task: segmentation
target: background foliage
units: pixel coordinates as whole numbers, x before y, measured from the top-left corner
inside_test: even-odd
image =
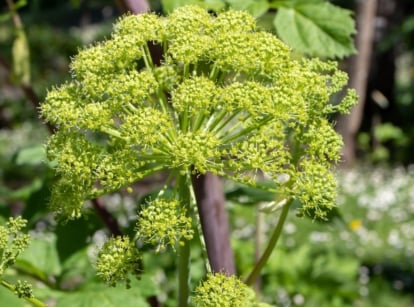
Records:
[[[397,22],[393,20],[389,29],[383,32],[378,28],[373,72],[378,71],[385,56],[394,64],[395,74],[380,74],[380,78],[371,77],[370,96],[359,138],[360,164],[357,168],[338,172],[340,187],[338,205],[329,222],[323,224],[290,216],[283,243],[273,255],[261,281],[263,301],[282,306],[302,305],[357,306],[411,306],[414,302],[413,225],[414,203],[412,157],[414,127],[411,119],[414,114],[413,53],[414,10],[408,5]],[[109,289],[95,278],[94,264],[99,245],[109,233],[99,218],[92,214],[86,219],[57,225],[46,206],[53,179],[44,158],[43,146],[48,132],[16,80],[10,78],[6,65],[13,63],[13,46],[16,36],[4,5],[0,27],[0,53],[3,66],[0,72],[0,225],[11,215],[20,214],[29,221],[28,228],[32,237],[31,246],[2,277],[12,282],[21,279],[32,281],[36,297],[57,306],[104,305],[146,306],[148,297],[155,295],[167,306],[175,306],[174,255],[167,252],[155,261],[150,253],[144,256],[147,274],[132,284],[133,292],[120,287]],[[62,83],[67,77],[69,59],[82,45],[106,37],[118,13],[111,1],[77,1],[65,2],[36,0],[19,9],[30,49],[31,85],[41,101],[51,85]],[[349,11],[332,11],[332,4],[325,3],[323,10],[314,11],[319,1],[223,1],[217,0],[195,1],[171,1],[151,2],[154,9],[167,11],[189,2],[203,2],[211,9],[237,8],[246,9],[258,17],[262,26],[272,30],[299,51],[315,55],[343,57],[354,52],[351,42],[342,39],[340,27],[351,20]],[[271,215],[251,214],[252,210],[272,200],[272,196],[241,186],[226,184],[226,193],[234,237],[233,242],[239,272],[247,272],[255,251],[251,241],[255,231],[256,219],[265,219],[264,225],[274,223]],[[139,184],[137,194],[118,194],[107,196],[104,201],[125,232],[132,230],[131,216],[135,216],[135,206],[157,188],[157,177]],[[25,302],[0,286],[0,301],[7,306],[25,306]],[[201,250],[193,253],[194,275],[201,278],[205,272],[199,257]],[[339,16],[328,25],[318,22],[323,19],[319,14]],[[345,8],[353,9],[353,1],[335,1]],[[305,35],[294,35],[292,24]],[[327,28],[334,28],[338,32],[328,33]],[[266,227],[258,232],[266,235]]]

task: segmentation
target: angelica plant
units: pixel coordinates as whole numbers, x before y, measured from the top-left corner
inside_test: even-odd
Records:
[[[80,51],[71,61],[72,80],[49,91],[41,109],[43,118],[58,128],[47,144],[47,154],[59,178],[52,191],[50,205],[60,219],[77,219],[85,212],[83,201],[125,188],[132,189],[134,183],[149,175],[162,171],[171,173],[164,185],[175,187],[168,197],[161,192],[158,198],[151,200],[137,216],[136,236],[130,241],[122,238],[113,239],[100,253],[98,272],[110,286],[119,280],[128,280],[123,269],[134,269],[132,256],[137,257],[135,240],[142,239],[159,251],[178,245],[179,262],[180,306],[187,305],[189,243],[197,227],[191,177],[209,172],[249,186],[257,186],[259,173],[264,173],[275,185],[267,188],[276,193],[282,205],[281,217],[263,257],[245,282],[251,284],[266,261],[278,237],[292,201],[297,199],[301,204],[297,214],[307,214],[323,219],[334,205],[336,186],[331,165],[339,160],[342,142],[327,117],[336,112],[346,113],[356,100],[355,91],[349,90],[341,103],[334,105],[329,102],[331,96],[341,90],[347,82],[346,74],[338,70],[336,63],[310,59],[295,59],[287,46],[273,35],[258,29],[254,18],[245,12],[231,10],[213,16],[198,6],[185,6],[164,17],[153,14],[127,15],[119,19],[110,38]],[[162,65],[155,65],[147,43],[153,43],[162,49]],[[105,265],[105,251],[111,253],[114,249],[118,251],[108,260],[113,265]]]

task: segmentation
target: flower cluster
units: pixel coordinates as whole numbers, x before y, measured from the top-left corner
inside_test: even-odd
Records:
[[[22,281],[18,280],[16,283],[15,288],[15,294],[20,298],[34,298],[33,292],[32,285],[26,281]]]
[[[356,100],[353,90],[339,104],[330,104],[330,96],[343,88],[347,81],[346,75],[338,70],[335,63],[316,60],[296,60],[291,56],[289,48],[273,35],[257,29],[254,18],[245,12],[231,10],[214,16],[198,6],[184,6],[164,18],[150,13],[124,16],[117,22],[113,35],[106,41],[80,51],[71,64],[73,80],[50,91],[41,108],[42,117],[58,127],[56,135],[51,138],[47,146],[48,158],[56,164],[56,171],[60,178],[52,193],[51,207],[64,218],[78,218],[81,214],[83,201],[129,185],[145,176],[163,169],[189,173],[204,173],[208,171],[250,185],[255,185],[255,174],[260,171],[264,172],[277,183],[280,176],[288,176],[289,180],[274,191],[301,200],[304,212],[322,218],[333,205],[335,198],[335,181],[331,173],[331,164],[339,159],[342,141],[326,118],[334,112],[346,112]],[[161,65],[157,67],[149,51],[148,43],[156,44],[162,51]]]
[[[30,238],[28,234],[24,234],[20,233],[22,229],[27,225],[27,221],[19,217],[14,218],[9,218],[8,222],[4,226],[0,226],[0,277],[6,269],[15,263],[16,259],[27,247],[29,243]]]
[[[140,270],[140,266],[141,257],[136,246],[133,244],[127,236],[119,236],[115,238],[111,238],[107,241],[105,243],[99,252],[97,261],[96,263],[97,275],[101,277],[104,282],[114,287],[118,281],[125,281],[128,289],[130,285],[129,273],[133,273],[138,278]]]
[[[177,200],[166,200],[159,198],[149,203],[140,211],[136,228],[138,236],[146,242],[157,246],[157,251],[163,251],[169,244],[174,250],[176,244],[184,245],[185,244],[184,240],[191,240],[194,232],[192,228],[192,219],[186,215],[186,213],[184,209]]]
[[[214,274],[209,274],[204,282],[195,289],[195,294],[193,297],[194,305],[201,307],[214,307],[218,306],[229,307],[238,307],[253,306],[250,289],[234,275],[229,276],[219,273]]]

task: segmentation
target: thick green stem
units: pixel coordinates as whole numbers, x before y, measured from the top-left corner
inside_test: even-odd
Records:
[[[46,304],[39,300],[33,297],[24,297],[22,298],[31,303],[35,306],[40,307],[46,307]],[[1,280],[1,285],[13,292],[15,291],[15,286],[3,280]]]
[[[185,244],[180,246],[179,250],[178,265],[179,299],[179,307],[187,307],[189,304],[189,295],[190,273],[190,242],[185,242]],[[189,172],[191,171],[186,171],[185,174],[177,176],[177,182],[179,194],[179,198],[182,203],[186,208],[187,214],[190,214],[191,210],[190,206],[191,198],[190,190],[191,186],[191,182],[189,178]]]
[[[262,269],[267,262],[280,237],[286,219],[290,208],[290,206],[294,199],[290,199],[283,207],[277,224],[275,229],[263,254],[245,281],[246,285],[252,285],[260,273]]]
[[[190,269],[189,267],[190,263],[189,258],[190,260],[190,245],[187,241],[184,246],[180,246],[179,251],[178,263],[179,273],[178,271],[179,277],[179,306],[184,307],[188,306],[189,300],[189,291]]]

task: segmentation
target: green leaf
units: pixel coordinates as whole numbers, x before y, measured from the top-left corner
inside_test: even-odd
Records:
[[[76,252],[71,255],[62,265],[62,273],[59,277],[59,283],[66,288],[72,289],[78,286],[80,282],[84,283],[85,281],[92,280],[95,276],[96,272],[89,256],[87,247],[82,249]]]
[[[26,199],[26,204],[22,213],[22,217],[29,221],[28,225],[31,227],[41,219],[46,215],[50,213],[49,209],[47,205],[51,193],[51,189],[50,185],[46,182],[39,179],[32,181],[31,187],[35,182],[40,181],[38,190],[33,189],[29,191],[30,193]]]
[[[64,295],[59,298],[56,304],[56,307],[70,307],[77,306],[100,307],[136,306],[140,306],[144,307],[150,305],[146,302],[146,298],[152,295],[156,294],[156,287],[150,278],[144,275],[140,281],[133,279],[131,281],[131,289],[127,289],[123,286],[119,286],[115,288],[111,288],[101,283],[94,282],[89,284],[85,287],[75,292]]]
[[[32,305],[28,303],[23,300],[24,299],[20,299],[11,291],[10,291],[4,287],[0,287],[0,298],[1,306],[5,306],[22,307],[28,307]]]
[[[314,56],[326,57],[331,58],[336,57],[341,58],[352,54],[356,52],[351,35],[355,33],[355,23],[351,16],[351,11],[343,9],[326,2],[318,2],[306,3],[296,0],[293,6],[291,2],[289,5],[280,7],[274,21],[277,32],[280,38],[295,50]]]
[[[38,178],[36,178],[28,185],[23,187],[16,190],[12,190],[5,187],[0,186],[0,194],[8,199],[15,200],[25,200],[29,198],[33,193],[35,193],[41,189],[42,185],[42,180]]]
[[[19,151],[16,156],[16,164],[19,165],[24,165],[22,164],[31,165],[38,165],[44,163],[46,160],[46,156],[45,149],[43,145],[36,145],[30,147],[24,148]]]
[[[238,10],[244,10],[256,17],[258,17],[266,13],[269,8],[269,5],[267,0],[247,0],[243,1],[237,0],[227,0],[231,8]]]
[[[210,9],[216,12],[223,11],[221,10],[225,9],[225,4],[224,0],[204,0],[204,6],[206,9]]]
[[[67,223],[57,225],[55,232],[57,236],[57,240],[56,244],[59,256],[59,260],[64,261],[74,253],[77,251],[83,249],[87,245],[88,237],[91,237],[102,225],[100,221],[96,215],[92,215],[87,218],[72,221],[68,221]],[[76,240],[72,239],[76,237]]]
[[[278,9],[281,7],[294,7],[301,4],[312,3],[322,3],[326,1],[327,0],[274,0],[269,2],[269,7],[274,9]]]
[[[317,257],[315,257],[312,266],[312,276],[313,278],[322,280],[323,279],[340,284],[348,280],[353,280],[357,277],[359,264],[357,259],[350,257],[346,257],[337,255],[333,252],[331,252],[322,254]]]
[[[201,5],[203,4],[203,1],[199,0],[163,0],[161,1],[162,7],[164,12],[169,13],[173,11],[175,9],[181,6],[188,5],[198,4]]]
[[[61,271],[60,263],[56,247],[56,239],[55,234],[49,233],[47,237],[38,238],[34,237],[31,238],[30,243],[28,247],[19,257],[16,263],[17,266],[32,274],[36,276],[42,280],[47,280],[49,275],[59,275]]]

